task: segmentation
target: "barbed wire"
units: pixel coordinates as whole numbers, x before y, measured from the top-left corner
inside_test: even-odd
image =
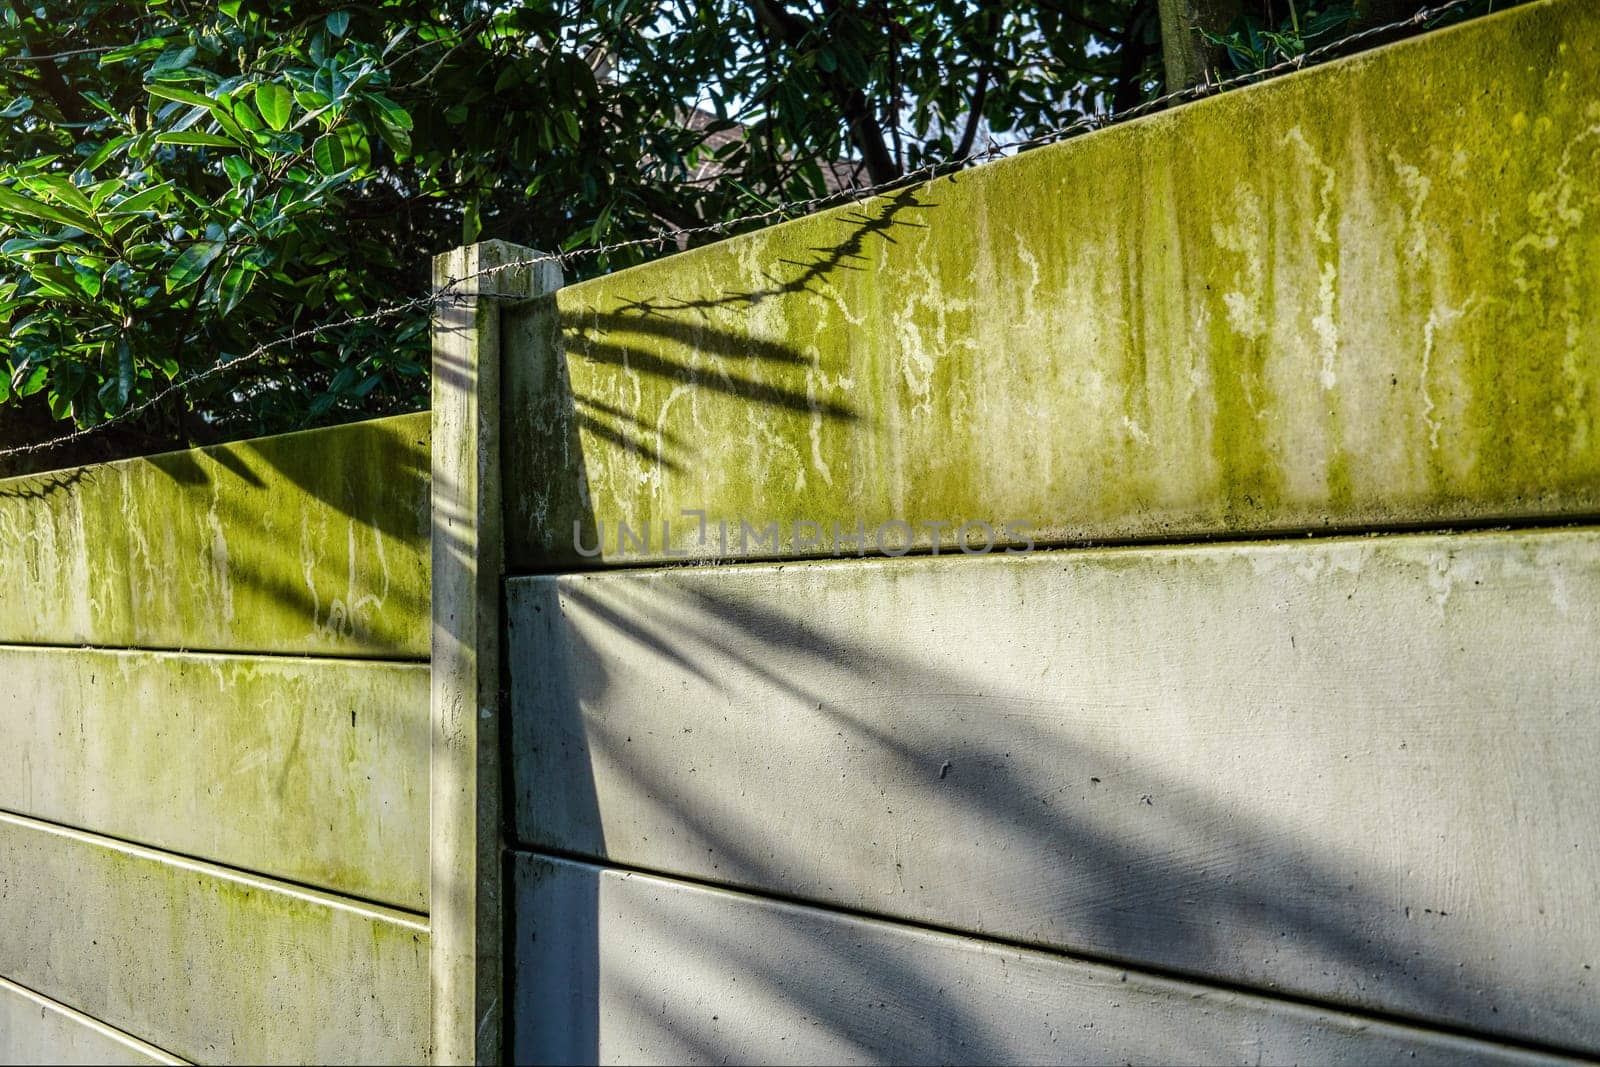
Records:
[[[124,46],[119,45],[107,46],[89,47],[45,54],[37,54],[24,56],[0,57],[0,63],[11,65],[22,65],[47,62],[52,62],[58,59],[94,54],[103,54],[118,50]]]
[[[1294,72],[1338,54],[1361,41],[1406,29],[1415,28],[1465,7],[1472,0],[1446,0],[1401,19],[1361,30],[1261,69],[1163,94],[1127,108],[1084,115],[1051,130],[1018,140],[995,143],[962,156],[930,162],[891,180],[783,203],[730,219],[657,231],[648,236],[510,260],[446,280],[430,294],[296,330],[232,358],[222,360],[173,381],[144,400],[99,423],[46,440],[0,450],[1,459],[61,448],[137,418],[172,396],[223,373],[260,360],[279,349],[336,329],[400,317],[489,294],[464,293],[460,288],[470,281],[553,262],[564,269],[573,263],[641,248],[661,249],[687,239],[711,235],[726,237],[749,226],[810,214],[827,207],[863,202],[972,166],[1136,118],[1177,103],[1196,100]]]

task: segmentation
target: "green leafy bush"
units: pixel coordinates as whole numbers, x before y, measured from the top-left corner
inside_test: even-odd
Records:
[[[208,20],[192,25],[164,5],[90,5],[74,8],[80,31],[118,13],[121,32],[138,31],[133,43],[72,56],[74,77],[23,58],[34,40],[61,40],[60,10],[5,11],[3,52],[35,83],[4,107],[8,150],[0,158],[0,322],[8,322],[0,400],[43,394],[53,415],[87,427],[124,411],[183,373],[240,356],[314,317],[351,318],[393,296],[411,265],[395,261],[393,248],[351,231],[346,197],[411,150],[411,116],[385,92],[391,77],[385,66],[394,47],[350,38],[348,14],[333,12],[286,35],[273,34],[266,18],[225,3]],[[418,322],[339,325],[198,389],[212,419],[256,421],[273,405],[312,420],[342,404],[386,408],[414,404],[423,378],[425,338]]]

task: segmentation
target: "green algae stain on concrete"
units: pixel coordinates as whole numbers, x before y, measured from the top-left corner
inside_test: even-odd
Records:
[[[428,653],[430,447],[426,413],[0,481],[0,640],[19,643],[88,644],[422,658]]]
[[[574,521],[591,545],[602,527],[607,562],[630,562],[642,553],[617,551],[616,523],[652,530],[649,558],[660,559],[660,521],[671,520],[677,549],[719,556],[715,535],[699,545],[687,508],[717,520],[834,522],[1026,520],[1042,542],[1581,515],[1600,511],[1600,275],[1600,53],[1581,44],[1600,35],[1600,8],[1573,0],[1549,0],[897,193],[570,287],[509,317],[507,451],[510,558],[518,567],[575,563]]]
[[[195,1062],[424,1062],[427,1057],[427,931],[418,917],[202,864],[0,813],[0,950],[19,984],[45,990],[93,1016]]]
[[[53,648],[0,648],[0,706],[18,713],[0,716],[0,809],[412,910],[426,912],[428,895],[428,706],[426,665],[273,656],[253,657]]]

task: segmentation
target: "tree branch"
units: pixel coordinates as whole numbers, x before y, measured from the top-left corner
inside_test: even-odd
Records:
[[[901,171],[890,154],[882,128],[869,107],[862,87],[851,85],[838,69],[821,75],[831,97],[845,119],[856,147],[861,153],[870,177],[875,184],[889,182],[901,176]],[[780,41],[799,52],[814,26],[795,15],[779,0],[750,0],[750,5],[757,18]]]
[[[1119,35],[1112,27],[1099,23],[1069,9],[1065,3],[1059,2],[1051,2],[1045,1],[1041,6],[1053,11],[1074,24],[1093,33],[1108,43]]]
[[[988,52],[980,68],[964,132],[954,154],[957,160],[965,159],[970,153],[981,118],[989,83],[992,77],[995,60],[994,42],[999,29],[999,10],[995,9],[990,12],[985,29],[985,46]]]
[[[78,125],[87,122],[89,117],[83,106],[81,98],[69,87],[54,60],[59,56],[81,54],[88,49],[69,53],[45,54],[22,57],[12,57],[14,61],[26,62],[34,67],[41,85],[56,105],[65,121]],[[32,52],[33,44],[18,26],[18,33],[27,49]]]

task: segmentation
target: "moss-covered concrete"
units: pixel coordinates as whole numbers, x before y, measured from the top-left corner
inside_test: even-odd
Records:
[[[660,557],[660,520],[672,520],[677,549],[715,556],[679,512],[704,508],[712,522],[810,519],[822,525],[1027,520],[1040,543],[1586,514],[1600,511],[1600,40],[1600,7],[1585,0],[1549,0],[876,199],[567,288],[508,321],[507,532],[514,567],[575,563],[573,522],[615,562]],[[651,551],[617,553],[617,522],[652,529]]]
[[[428,910],[428,666],[323,659],[0,646],[0,809],[416,911]]]
[[[131,646],[425,658],[429,648],[429,416],[423,413],[327,429],[0,481],[0,642]]]
[[[202,1063],[419,1063],[427,1060],[427,926],[412,916],[0,813],[0,960],[13,981],[190,1061]]]

